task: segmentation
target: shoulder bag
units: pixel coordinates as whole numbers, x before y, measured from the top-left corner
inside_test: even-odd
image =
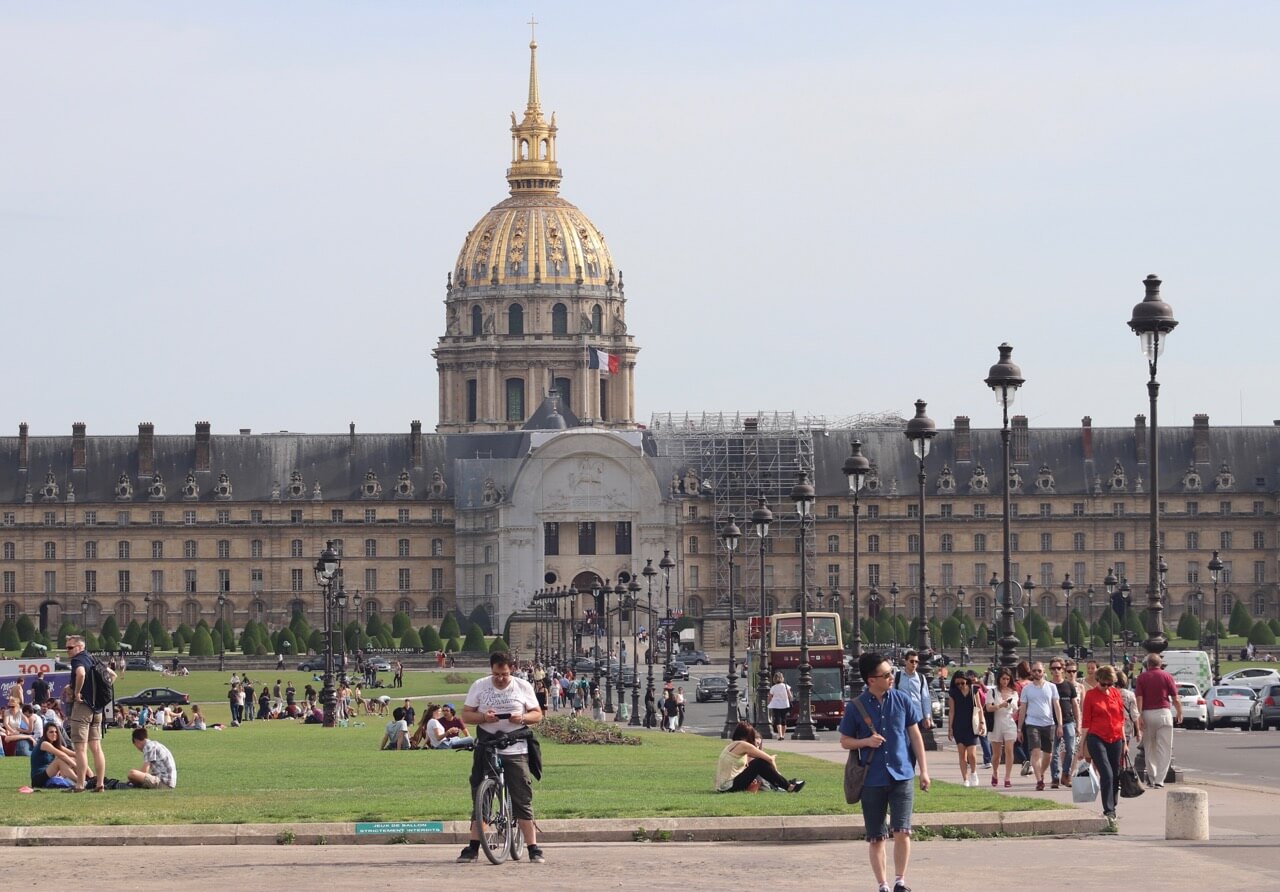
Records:
[[[1145,791],[1136,771],[1132,766],[1126,753],[1123,758],[1121,769],[1118,776],[1119,793],[1122,798],[1136,798],[1143,795]]]
[[[849,751],[844,774],[844,791],[847,804],[857,804],[860,800],[869,765],[863,763],[861,757],[862,749],[855,749]],[[875,727],[859,697],[851,701],[861,716],[871,733],[875,734]]]

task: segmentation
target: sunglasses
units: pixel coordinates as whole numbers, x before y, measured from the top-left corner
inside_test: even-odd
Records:
[[[1063,671],[1064,667],[1059,665],[1055,665],[1050,667],[1052,671]]]
[[[868,680],[875,679],[890,678],[894,674],[890,671],[889,673],[875,674],[868,676]]]

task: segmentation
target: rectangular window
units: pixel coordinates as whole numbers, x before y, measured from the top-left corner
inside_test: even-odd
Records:
[[[689,565],[688,570],[689,584],[689,588],[696,591],[699,587],[699,567],[696,565]]]
[[[128,526],[130,523],[130,511],[118,511],[116,517],[116,523],[120,526]]]
[[[632,522],[624,521],[622,522],[617,522],[615,528],[615,555],[630,555],[632,552]]]
[[[1052,516],[1052,503],[1039,503],[1039,515],[1042,517],[1047,517]]]
[[[57,547],[55,542],[44,542],[44,558],[47,560],[52,560],[56,559],[56,553]],[[127,552],[122,556],[127,558],[128,556]],[[122,545],[127,545],[127,543],[122,543]]]
[[[164,521],[164,512],[159,510],[154,510],[150,512],[150,523],[153,525],[163,525]]]
[[[1186,513],[1191,516],[1197,516],[1199,507],[1198,501],[1188,501],[1186,504]]]
[[[131,589],[131,579],[129,570],[120,570],[118,573],[118,592],[123,593],[128,593]]]
[[[1265,514],[1265,501],[1255,500],[1252,506],[1254,515],[1260,516]]]
[[[340,508],[333,508],[331,511],[331,523],[344,523],[344,511]]]
[[[1257,550],[1261,550],[1265,548],[1265,533],[1261,531],[1256,531],[1252,534],[1253,548]]]
[[[1266,561],[1254,561],[1253,565],[1254,571],[1254,582],[1257,584],[1264,584],[1266,581]]]
[[[6,526],[13,526],[16,522],[16,514],[13,512],[3,512],[3,524]],[[85,523],[89,525],[96,523],[96,512],[85,512]]]
[[[839,553],[840,549],[839,542],[839,537],[836,535],[827,536],[827,553]]]
[[[443,508],[432,508],[430,511],[430,522],[434,524],[441,524],[445,522]]]
[[[873,504],[866,506],[867,516],[870,519],[878,519],[880,516],[880,506],[877,504]]]
[[[559,555],[559,522],[544,522],[544,555],[551,556],[555,556]]]
[[[125,560],[129,559],[131,555],[131,543],[127,541],[119,541],[117,547],[118,559]]]
[[[263,523],[264,519],[263,511],[259,509],[251,509],[250,514],[250,522],[253,524],[259,524]]]
[[[868,586],[879,587],[881,579],[881,565],[877,563],[867,564],[867,582]]]
[[[907,505],[907,518],[919,518],[919,505],[914,503]]]
[[[364,523],[377,523],[377,510],[372,508],[368,508],[364,510]]]
[[[1078,584],[1083,584],[1087,583],[1086,574],[1086,562],[1075,562],[1073,566],[1073,580]]]
[[[56,524],[56,512],[43,512],[43,523],[47,526],[52,526]]]
[[[1016,580],[1022,579],[1020,564],[1016,562],[1010,562],[1010,578]]]
[[[55,594],[57,590],[56,579],[56,571],[44,571],[44,592],[47,594]]]
[[[406,508],[399,508],[397,511],[397,515],[398,523],[405,524],[411,521],[410,509]]]
[[[1113,535],[1113,551],[1122,551],[1126,550],[1126,534],[1123,532],[1118,532]]]
[[[85,593],[97,593],[97,570],[86,570],[84,576]]]
[[[494,593],[494,578],[493,574],[485,574],[484,579],[484,593],[487,597],[491,597]]]
[[[879,535],[875,534],[870,534],[867,539],[867,551],[870,553],[876,553],[880,552],[881,546],[881,540]]]
[[[907,564],[908,574],[908,588],[918,588],[920,583],[920,565],[916,563]]]
[[[840,581],[840,564],[827,564],[827,584],[829,589],[835,589],[839,587]]]
[[[197,571],[194,569],[188,569],[184,571],[184,590],[188,593],[193,593],[197,592]]]
[[[304,513],[302,509],[290,509],[290,523],[295,524],[299,524],[303,523]]]
[[[487,564],[489,563],[493,563],[494,550],[492,545],[485,545],[483,551],[483,562]]]
[[[263,540],[256,539],[251,541],[251,558],[263,558],[264,550]]]
[[[163,570],[151,570],[151,593],[164,593]]]
[[[1219,505],[1219,513],[1228,516],[1232,514],[1232,502],[1228,501],[1221,501]]]
[[[377,570],[374,568],[366,568],[364,573],[365,581],[365,589],[369,592],[375,592],[377,589]]]
[[[1020,516],[1019,503],[1014,502],[1010,504],[1010,511],[1009,513],[1011,518],[1015,518]]]
[[[299,558],[303,557],[303,541],[299,539],[291,540],[291,557],[295,558]]]
[[[839,517],[839,504],[831,504],[826,506],[826,517],[829,519],[835,519]]]
[[[364,556],[367,558],[377,558],[377,539],[366,539],[364,542]]]
[[[1073,550],[1080,552],[1086,551],[1086,537],[1084,533],[1073,533]]]
[[[1126,562],[1122,561],[1116,561],[1114,564],[1114,572],[1117,578],[1124,580],[1126,577]]]
[[[1079,502],[1074,502],[1072,505],[1072,516],[1081,517],[1085,516],[1085,503]]]
[[[405,558],[410,557],[410,540],[406,538],[398,539],[398,548],[397,546],[398,557]]]
[[[218,569],[218,591],[225,593],[231,591],[231,575],[229,569]]]
[[[977,586],[985,586],[989,583],[988,566],[984,563],[974,563],[974,573],[973,584]]]
[[[596,555],[596,526],[595,522],[578,522],[578,555]]]
[[[1052,588],[1055,584],[1055,577],[1052,563],[1042,563],[1040,566],[1041,585],[1047,588]]]
[[[978,553],[987,552],[987,538],[986,534],[978,533],[973,536],[973,550]]]
[[[219,559],[230,559],[231,555],[231,545],[230,540],[218,540],[217,545],[217,555]]]
[[[943,563],[940,567],[940,577],[941,585],[948,588],[954,585],[954,565],[950,563]]]
[[[444,590],[444,572],[443,568],[432,568],[430,572],[431,584],[431,590],[436,592]]]
[[[941,503],[939,510],[939,516],[945,518],[949,518],[953,516],[953,505],[950,503]]]
[[[1198,532],[1186,532],[1186,548],[1189,550],[1199,550],[1200,545]]]
[[[291,590],[295,592],[300,592],[304,590],[303,585],[304,576],[303,575],[304,571],[301,569],[291,569]]]
[[[1188,561],[1187,565],[1186,578],[1188,584],[1197,584],[1199,581],[1200,566],[1198,561]]]
[[[478,418],[478,379],[468,379],[466,382],[466,417],[468,422],[475,422]],[[479,334],[474,331],[473,334]]]
[[[1122,502],[1113,502],[1112,507],[1112,512],[1113,516],[1125,516],[1125,504]]]
[[[1158,546],[1161,551],[1165,550],[1166,546],[1166,530],[1160,530],[1159,535]]]
[[[225,525],[231,523],[230,510],[221,509],[216,512],[216,521],[218,524]]]
[[[987,505],[979,503],[973,505],[973,516],[976,518],[985,518],[987,511]]]
[[[7,594],[12,594],[16,593],[16,571],[4,571],[3,576],[3,591]]]
[[[264,571],[258,567],[250,570],[250,581],[251,579],[250,591],[254,593],[261,593],[264,589]]]
[[[186,525],[195,525],[197,522],[197,512],[193,510],[185,510],[183,513],[183,523]]]
[[[1223,561],[1223,568],[1220,573],[1221,581],[1224,585],[1230,585],[1232,581],[1232,561]]]
[[[398,568],[398,588],[401,592],[410,590],[410,569],[406,568]]]
[[[1225,551],[1232,549],[1233,536],[1231,531],[1222,531],[1220,534],[1220,549]]]
[[[1040,551],[1045,552],[1052,551],[1052,533],[1042,533],[1040,536]]]
[[[1018,552],[1020,549],[1020,541],[1019,534],[1015,533],[1010,533],[1010,552]]]
[[[696,520],[699,516],[699,511],[697,505],[692,504],[688,506],[688,518],[691,520]]]

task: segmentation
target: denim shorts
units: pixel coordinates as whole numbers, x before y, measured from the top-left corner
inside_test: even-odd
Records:
[[[888,839],[891,833],[911,833],[914,794],[913,779],[892,781],[886,786],[864,786],[861,799],[866,838],[869,843]]]

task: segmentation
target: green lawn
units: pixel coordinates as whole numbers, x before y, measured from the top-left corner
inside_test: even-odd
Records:
[[[383,720],[370,717],[362,727],[330,729],[288,721],[257,722],[224,731],[155,733],[174,753],[179,769],[179,788],[173,791],[114,790],[100,795],[42,791],[21,798],[21,807],[4,811],[5,824],[280,823],[463,819],[471,812],[467,784],[471,754],[432,751],[378,752]],[[803,794],[720,795],[711,791],[715,760],[724,743],[707,737],[643,732],[640,746],[543,745],[545,772],[536,794],[536,809],[542,818],[639,818],[651,816],[789,815],[855,813],[842,799],[842,765],[788,754],[779,756],[780,771],[809,781]],[[915,799],[918,812],[999,811],[1056,808],[1050,801],[1003,796],[989,791],[940,784]],[[108,776],[121,778],[141,761],[126,731],[114,730],[107,735]],[[0,787],[12,790],[28,782],[29,759],[0,759]]]

